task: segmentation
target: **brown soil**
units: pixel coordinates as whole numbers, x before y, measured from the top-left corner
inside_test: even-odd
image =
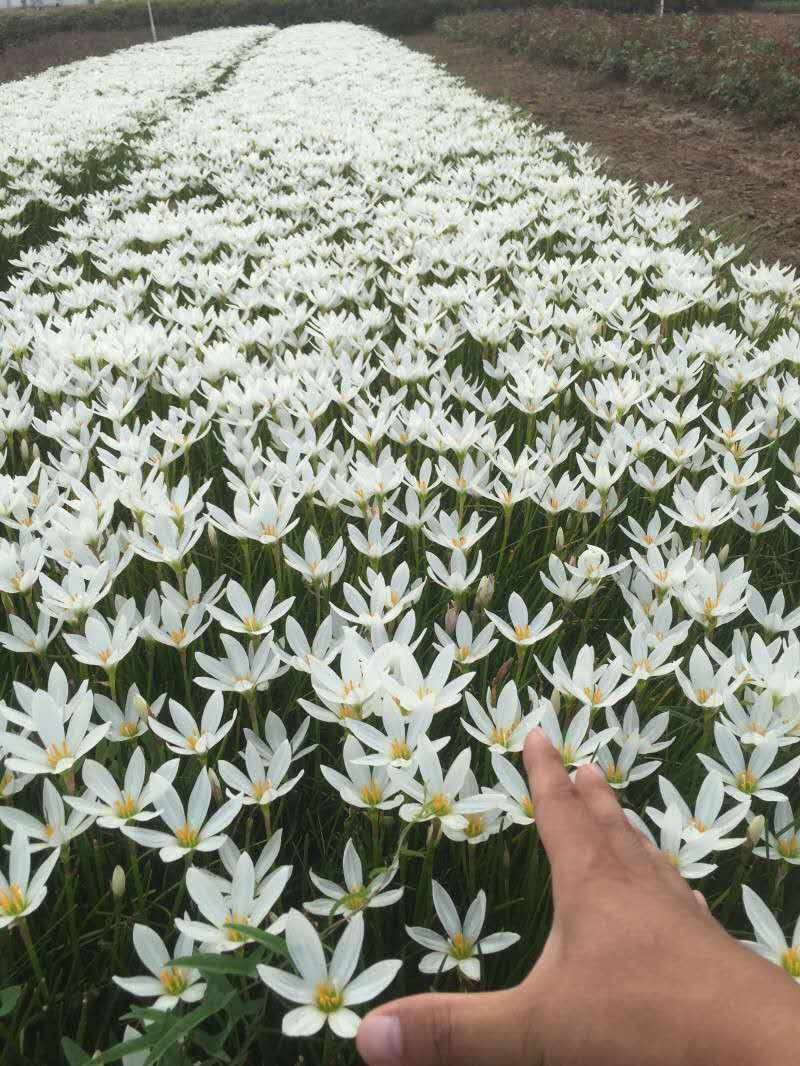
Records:
[[[106,55],[116,50],[147,42],[151,40],[149,26],[145,23],[139,30],[128,29],[60,32],[26,45],[16,45],[0,51],[0,83],[38,74],[50,67],[81,60],[89,56]],[[159,39],[163,40],[192,31],[175,27],[159,31]],[[26,17],[47,17],[37,13]]]
[[[529,111],[533,120],[565,132],[572,141],[592,143],[596,155],[606,159],[604,168],[611,176],[643,182],[672,182],[674,196],[699,197],[703,202],[694,214],[695,222],[747,239],[750,255],[800,266],[800,128],[765,129],[743,115],[726,115],[695,105],[684,105],[641,88],[518,57],[494,49],[448,41],[433,33],[401,38],[407,46],[432,55],[473,88],[489,96],[510,100]],[[800,27],[798,16],[757,16],[759,21],[781,20],[767,25],[779,32]]]

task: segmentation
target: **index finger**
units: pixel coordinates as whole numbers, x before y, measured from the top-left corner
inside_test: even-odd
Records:
[[[523,756],[533,800],[536,825],[548,856],[553,874],[554,890],[570,875],[575,876],[580,867],[576,861],[584,856],[595,841],[594,819],[571,782],[560,754],[539,727],[529,733],[525,742]]]

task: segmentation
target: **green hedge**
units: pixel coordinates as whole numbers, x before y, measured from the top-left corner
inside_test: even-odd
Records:
[[[438,17],[484,9],[503,9],[528,7],[528,0],[152,0],[156,26],[184,28],[189,31],[240,25],[271,23],[280,27],[307,22],[345,20],[368,25],[388,33],[412,33],[431,28]],[[17,12],[0,15],[0,50],[16,45],[31,43],[60,32],[132,29],[147,25],[145,0],[106,0],[92,7],[70,7],[42,12]]]

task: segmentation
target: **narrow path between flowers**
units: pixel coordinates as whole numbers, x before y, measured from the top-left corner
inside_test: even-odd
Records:
[[[695,221],[747,240],[752,256],[800,265],[800,130],[796,128],[762,129],[745,116],[730,116],[669,100],[635,86],[618,83],[562,67],[544,65],[493,49],[450,41],[433,33],[401,38],[409,47],[432,55],[473,88],[491,97],[506,98],[527,109],[535,120],[564,131],[572,140],[592,143],[596,155],[607,159],[605,170],[617,177],[644,182],[673,182],[673,196],[700,197],[704,203],[695,213]]]

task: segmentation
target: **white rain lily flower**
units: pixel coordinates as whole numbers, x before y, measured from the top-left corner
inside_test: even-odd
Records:
[[[486,692],[486,710],[470,692],[465,693],[465,700],[472,724],[461,717],[461,724],[469,734],[488,747],[491,752],[498,754],[522,750],[526,736],[539,722],[541,712],[538,706],[528,713],[523,715],[515,681],[509,680],[503,687],[498,696],[496,705],[491,705],[491,689]]]
[[[286,545],[282,547],[284,557],[288,565],[300,573],[307,584],[318,587],[329,587],[337,582],[343,571],[346,561],[346,551],[343,540],[340,536],[329,551],[323,556],[321,545],[315,529],[311,527],[305,532],[303,546],[303,555],[301,556]]]
[[[60,774],[69,772],[73,766],[99,743],[109,730],[109,724],[90,728],[92,700],[84,700],[71,716],[65,730],[63,711],[46,691],[40,690],[34,693],[31,708],[32,724],[40,743],[9,732],[0,733],[0,744],[8,754],[6,764],[10,770],[25,774]]]
[[[127,824],[122,827],[123,833],[145,848],[159,848],[159,858],[166,863],[190,856],[196,851],[209,852],[218,851],[225,838],[222,832],[234,819],[239,812],[243,802],[241,797],[232,797],[217,810],[211,817],[207,818],[211,797],[211,785],[206,770],[201,768],[191,792],[185,809],[180,797],[171,784],[166,783],[155,801],[159,815],[172,832],[135,827]]]
[[[463,783],[457,794],[456,800],[461,803],[477,796],[491,798],[493,804],[489,809],[476,813],[466,815],[466,827],[459,828],[442,821],[442,833],[450,840],[466,843],[473,846],[484,842],[503,828],[505,809],[505,797],[494,793],[488,788],[481,789],[473,772],[468,769]]]
[[[373,561],[391,553],[401,542],[401,538],[392,540],[397,528],[397,522],[391,522],[385,531],[381,528],[381,518],[376,516],[371,519],[368,527],[366,536],[354,524],[347,524],[348,535],[353,546],[357,551]]]
[[[192,954],[194,940],[181,934],[177,940],[172,956],[160,936],[146,925],[136,923],[133,932],[133,943],[140,960],[152,976],[127,978],[113,976],[114,983],[134,996],[154,999],[153,1008],[165,1012],[173,1009],[180,1003],[197,1003],[204,997],[206,985],[197,969],[173,965],[173,958],[179,959]]]
[[[30,845],[27,835],[19,829],[12,833],[9,855],[8,878],[0,870],[0,930],[12,925],[35,911],[42,903],[47,893],[46,883],[60,857],[60,852],[55,848],[31,877],[31,854]]]
[[[773,818],[773,829],[771,833],[765,826],[759,838],[766,842],[753,847],[753,854],[774,861],[782,861],[792,865],[800,865],[800,838],[791,804],[786,799],[775,803]],[[752,816],[747,820],[752,823]]]
[[[292,870],[291,866],[280,867],[257,885],[253,861],[244,851],[237,860],[229,893],[224,897],[216,880],[205,871],[193,868],[186,873],[186,886],[189,894],[206,922],[176,917],[175,924],[181,933],[199,942],[203,951],[220,952],[235,951],[244,944],[254,942],[247,934],[230,927],[235,925],[259,928],[282,894]],[[277,932],[271,925],[266,932]]]
[[[432,552],[426,552],[426,558],[428,562],[428,574],[435,583],[445,588],[457,598],[463,596],[481,575],[482,559],[482,552],[478,552],[474,565],[470,569],[464,552],[459,549],[454,549],[451,554],[448,567]]]
[[[527,648],[540,641],[560,627],[562,621],[550,622],[553,611],[552,603],[547,604],[530,620],[528,610],[523,598],[512,591],[508,604],[510,624],[498,616],[487,610],[486,615],[494,624],[500,634],[520,648]]]
[[[648,828],[635,812],[625,808],[624,812],[633,826],[640,831],[657,847],[661,850],[680,875],[686,879],[696,879],[711,873],[717,868],[715,864],[705,863],[698,861],[716,849],[718,842],[718,834],[711,832],[704,833],[701,837],[687,842],[683,841],[683,821],[680,808],[674,803],[669,803],[662,817],[660,828],[660,841],[657,842]]]
[[[139,626],[131,626],[127,613],[121,610],[111,627],[103,617],[96,613],[90,613],[85,622],[85,636],[64,634],[64,639],[72,651],[73,655],[79,662],[100,667],[107,672],[111,673],[132,649],[139,635]]]
[[[273,624],[290,610],[294,601],[293,596],[275,603],[276,587],[273,578],[268,581],[253,604],[245,589],[237,581],[230,579],[226,588],[226,595],[234,614],[224,611],[216,606],[208,606],[209,613],[229,632],[245,634],[251,637],[263,636],[271,631]]]
[[[561,755],[565,767],[577,767],[592,761],[592,757],[599,747],[615,737],[616,727],[607,728],[597,733],[590,732],[591,711],[588,705],[581,706],[570,722],[564,734],[552,704],[549,700],[543,700],[540,709],[539,725],[546,736]]]
[[[708,771],[716,771],[721,775],[727,794],[740,801],[755,797],[772,803],[786,799],[785,795],[776,789],[790,781],[800,771],[800,756],[796,757],[777,769],[769,770],[777,755],[779,747],[775,741],[768,741],[755,748],[746,764],[740,745],[732,731],[717,721],[714,728],[715,743],[718,751],[724,761],[724,765],[702,753],[697,755]]]
[[[375,752],[357,761],[366,766],[389,766],[401,769],[407,768],[411,769],[414,764],[416,748],[420,736],[426,734],[434,715],[432,711],[419,711],[410,716],[404,716],[391,698],[383,698],[380,707],[383,731],[368,723],[355,719],[348,719],[346,723],[349,730],[361,743]],[[449,736],[432,741],[435,750],[439,751],[448,742]]]
[[[540,572],[540,579],[545,588],[568,604],[574,603],[593,595],[595,589],[588,581],[584,581],[577,577],[568,575],[564,564],[558,556],[551,554],[548,560],[549,578],[544,572]]]
[[[746,913],[756,937],[756,942],[739,941],[765,959],[783,968],[796,982],[800,982],[800,917],[795,923],[790,946],[779,924],[767,906],[755,892],[746,885],[741,888]]]
[[[800,606],[785,615],[785,598],[783,590],[779,590],[773,597],[769,607],[760,592],[752,586],[748,590],[748,608],[752,616],[756,620],[768,639],[782,633],[792,631],[800,627]]]
[[[118,829],[131,822],[148,822],[159,815],[156,809],[147,809],[157,802],[165,786],[173,783],[179,767],[179,760],[174,759],[160,765],[156,773],[151,774],[145,785],[146,768],[143,748],[136,748],[128,761],[121,788],[108,769],[92,759],[85,760],[82,770],[82,778],[89,792],[82,797],[66,796],[66,802],[77,811],[96,817],[99,825],[104,828]]]
[[[341,886],[310,871],[308,875],[323,897],[303,904],[304,909],[312,914],[323,917],[350,917],[368,908],[381,908],[393,905],[402,897],[405,888],[401,887],[385,891],[397,873],[397,867],[393,866],[379,873],[368,882],[364,882],[362,863],[352,839],[348,839],[343,853],[343,872],[345,885]]]
[[[399,678],[387,674],[383,680],[384,687],[406,714],[413,715],[423,712],[435,714],[459,702],[462,692],[474,676],[473,672],[466,672],[448,681],[455,657],[455,649],[451,647],[439,652],[429,672],[424,676],[411,649],[398,646],[394,666]]]
[[[359,717],[361,709],[368,699],[374,695],[385,681],[385,655],[365,653],[363,647],[355,638],[352,631],[348,631],[342,644],[340,654],[340,674],[321,662],[311,661],[310,668],[312,685],[319,698],[325,702],[347,707],[353,717]]]
[[[458,795],[464,784],[469,769],[472,754],[469,748],[464,748],[453,761],[447,773],[443,773],[438,755],[430,739],[424,734],[419,737],[416,756],[417,770],[422,779],[422,784],[408,771],[390,770],[393,783],[415,802],[403,804],[400,810],[401,817],[407,821],[428,821],[435,818],[452,829],[462,830],[467,828],[469,815],[482,813],[498,805],[498,798],[491,793],[459,800]]]
[[[382,993],[393,980],[401,966],[400,960],[386,960],[374,964],[353,978],[361,951],[364,933],[363,915],[357,913],[346,926],[333,953],[330,963],[326,962],[323,946],[313,926],[300,911],[291,910],[286,925],[286,943],[289,954],[299,976],[295,976],[272,966],[260,965],[256,968],[266,986],[283,998],[302,1005],[284,1016],[281,1029],[285,1035],[297,1037],[313,1035],[327,1024],[336,1035],[343,1038],[355,1038],[360,1019],[351,1008],[370,1001]]]
[[[639,740],[637,736],[629,736],[621,745],[619,752],[615,757],[607,743],[598,747],[595,754],[595,763],[602,769],[611,788],[618,790],[626,788],[633,782],[641,780],[655,772],[659,765],[659,761],[649,761],[636,764],[639,753]]]
[[[12,614],[7,617],[11,627],[11,633],[0,632],[0,645],[6,648],[9,652],[31,654],[43,657],[50,645],[60,632],[63,625],[63,620],[54,619],[43,611],[39,614],[36,631],[26,621]]]
[[[265,763],[271,761],[278,749],[284,741],[289,740],[292,761],[298,760],[315,749],[317,745],[313,744],[302,747],[310,725],[310,718],[305,718],[290,739],[284,723],[273,711],[268,711],[263,728],[263,739],[252,730],[246,727],[244,733],[246,742],[252,744]]]
[[[794,732],[800,724],[800,701],[794,696],[776,707],[770,693],[765,691],[755,695],[749,705],[743,706],[731,693],[726,697],[724,703],[726,714],[719,720],[738,737],[741,744],[756,746],[773,740],[779,747],[789,746],[797,743],[798,737]]]
[[[61,621],[73,623],[82,619],[108,594],[112,584],[108,563],[101,563],[92,573],[87,573],[84,568],[73,562],[59,584],[42,573],[40,580],[42,592],[41,607],[44,612]]]
[[[560,648],[556,649],[553,661],[552,673],[545,668],[537,657],[536,661],[545,677],[549,680],[555,689],[565,695],[572,696],[592,710],[610,706],[624,698],[634,687],[637,681],[635,676],[623,679],[623,664],[616,659],[605,665],[596,665],[594,647],[584,645],[579,651],[572,672],[567,667]]]
[[[612,741],[622,748],[629,738],[635,737],[637,741],[637,748],[639,755],[643,756],[655,754],[667,748],[674,742],[674,738],[661,740],[669,725],[669,712],[660,712],[649,719],[645,725],[641,726],[635,702],[631,701],[627,706],[621,723],[615,710],[611,707],[606,708],[606,722],[608,727],[618,730]]]
[[[694,704],[707,710],[722,706],[726,698],[738,687],[739,679],[737,675],[735,658],[731,657],[717,670],[706,652],[699,644],[693,648],[689,661],[689,678],[685,675],[679,665],[675,665],[675,675],[687,698]]]
[[[344,765],[348,776],[324,765],[320,766],[321,773],[332,787],[337,791],[344,802],[357,808],[375,810],[392,810],[401,804],[402,798],[397,794],[401,786],[395,781],[390,779],[390,770],[385,766],[368,767],[364,764],[365,758],[364,749],[354,736],[348,735],[343,746]]]
[[[718,838],[714,850],[728,850],[744,843],[745,837],[730,838],[726,835],[745,819],[750,809],[750,800],[745,800],[726,811],[722,811],[725,795],[724,783],[719,773],[712,771],[705,778],[698,793],[693,810],[689,807],[673,784],[663,777],[659,776],[659,787],[665,808],[672,804],[680,809],[683,825],[682,838],[688,842],[700,839],[706,833],[715,833]],[[664,819],[664,813],[648,806],[645,811],[654,824],[661,827]]]
[[[235,714],[226,723],[222,722],[224,703],[222,692],[218,690],[212,693],[205,705],[199,725],[191,714],[177,701],[170,698],[168,706],[175,728],[171,729],[162,722],[154,718],[148,722],[150,730],[165,741],[170,751],[182,756],[204,756],[226,736],[235,723]]]
[[[316,633],[311,644],[297,621],[290,616],[285,619],[285,638],[288,650],[276,645],[275,651],[288,666],[297,671],[310,674],[312,662],[328,666],[339,652],[341,641],[335,631],[335,621],[333,613],[323,620]]]
[[[472,620],[465,611],[460,611],[457,617],[454,634],[450,636],[445,629],[434,623],[434,628],[438,641],[437,649],[441,651],[451,646],[455,647],[455,662],[460,666],[468,665],[479,661],[491,653],[498,643],[498,639],[493,636],[495,627],[491,622],[486,625],[475,635]]]
[[[201,652],[194,653],[197,664],[206,674],[194,678],[194,683],[205,689],[246,693],[264,691],[273,680],[285,672],[270,640],[263,640],[256,649],[251,643],[246,649],[228,633],[221,633],[220,638],[225,648],[226,658],[218,659]]]
[[[106,739],[116,743],[123,743],[134,739],[146,732],[152,719],[158,716],[166,698],[166,693],[161,694],[149,703],[141,694],[137,685],[133,684],[128,689],[124,710],[113,700],[102,694],[94,694],[94,705],[100,718],[110,726]]]
[[[244,805],[256,805],[265,807],[290,791],[303,775],[303,770],[287,781],[284,780],[292,760],[292,749],[288,738],[280,744],[267,763],[263,761],[258,749],[252,741],[247,742],[244,755],[246,774],[228,761],[220,760],[219,765],[220,775],[228,786],[229,794],[238,796]]]
[[[506,949],[519,941],[519,934],[508,932],[500,932],[481,937],[486,915],[486,895],[482,889],[469,906],[462,925],[453,900],[437,880],[432,881],[433,900],[436,913],[447,937],[426,928],[405,926],[409,937],[429,951],[420,962],[419,968],[421,972],[431,974],[449,971],[456,968],[469,980],[479,981],[481,974],[480,957]]]
[[[72,810],[67,820],[63,799],[49,779],[45,778],[43,785],[42,808],[44,816],[43,822],[31,814],[15,807],[0,806],[0,823],[12,832],[19,830],[25,833],[30,839],[29,847],[31,854],[49,848],[59,849],[68,846],[71,841],[89,828],[94,821],[94,816]]]
[[[495,792],[510,824],[527,826],[534,823],[534,805],[527,780],[519,772],[508,759],[492,754],[491,761],[493,770],[498,780]]]

